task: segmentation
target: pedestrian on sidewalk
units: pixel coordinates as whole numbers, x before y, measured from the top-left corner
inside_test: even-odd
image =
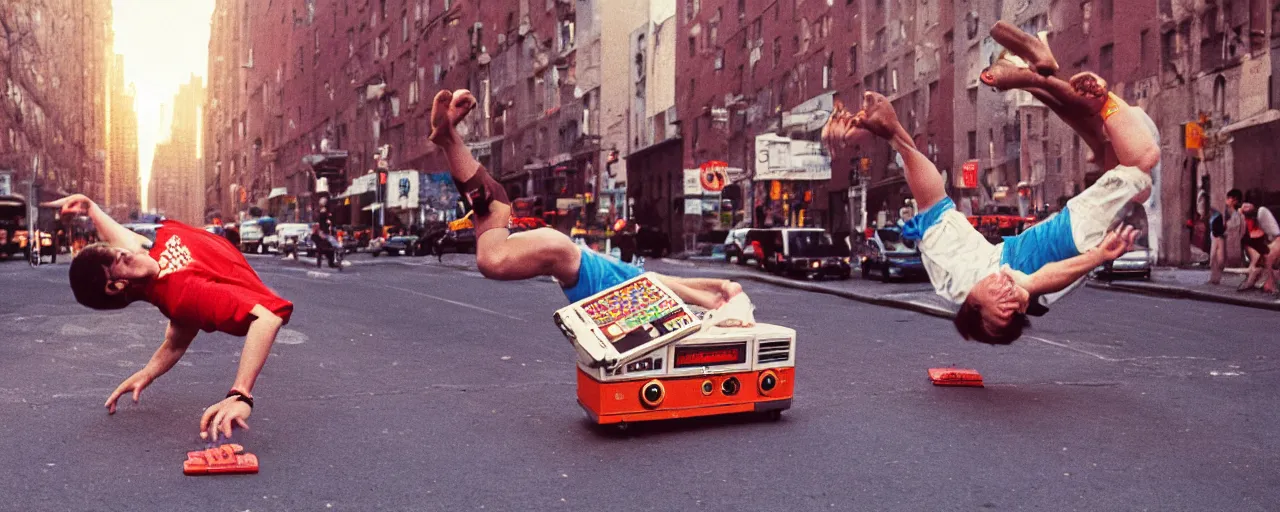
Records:
[[[245,337],[237,374],[226,397],[205,409],[199,421],[200,436],[215,443],[220,433],[229,438],[234,425],[245,429],[254,404],[252,391],[280,328],[289,323],[294,304],[282,298],[264,284],[239,251],[223,237],[170,220],[161,221],[154,243],[118,224],[85,195],[75,194],[41,206],[60,208],[63,215],[88,215],[103,242],[86,246],[72,261],[69,272],[70,285],[77,302],[96,310],[120,310],[137,301],[153,304],[169,321],[163,343],[143,368],[126,379],[110,394],[104,406],[114,415],[117,399],[129,392],[136,404],[143,390],[178,363],[200,330]]]
[[[1250,264],[1247,276],[1237,290],[1245,291],[1255,287],[1259,279],[1263,279],[1263,289],[1265,293],[1276,293],[1276,265],[1280,257],[1280,229],[1274,216],[1267,207],[1260,208],[1251,203],[1244,203],[1239,210],[1246,224],[1241,244],[1249,259]]]
[[[1216,285],[1221,283],[1222,274],[1227,260],[1226,247],[1226,237],[1231,228],[1237,224],[1241,224],[1241,220],[1236,214],[1243,201],[1243,193],[1238,189],[1231,189],[1227,194],[1225,201],[1225,209],[1221,212],[1214,212],[1210,219],[1210,233],[1211,237],[1210,256],[1210,284]]]

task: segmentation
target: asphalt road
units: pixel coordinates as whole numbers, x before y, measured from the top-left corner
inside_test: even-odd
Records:
[[[1280,500],[1280,417],[1274,391],[1280,387],[1280,317],[1269,311],[1083,289],[1037,322],[1026,338],[1009,347],[992,347],[961,341],[945,319],[745,281],[760,321],[792,326],[799,332],[796,402],[779,423],[745,416],[638,425],[624,433],[591,427],[575,401],[573,350],[551,323],[550,314],[567,301],[549,279],[504,284],[424,259],[360,259],[342,274],[263,257],[252,259],[267,283],[296,304],[296,313],[275,346],[257,386],[252,428],[233,437],[259,456],[263,470],[250,476],[186,477],[180,470],[186,451],[205,447],[196,434],[200,411],[223,396],[233,379],[241,339],[202,332],[179,365],[111,417],[101,405],[114,386],[144,364],[162,339],[165,319],[146,303],[116,312],[94,312],[75,304],[66,282],[66,264],[32,269],[19,262],[0,263],[0,431],[3,437],[0,510],[1226,510],[1272,510]],[[933,387],[925,370],[951,364],[980,370],[988,383],[983,389]]]

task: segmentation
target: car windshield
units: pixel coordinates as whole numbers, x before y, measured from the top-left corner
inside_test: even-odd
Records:
[[[789,233],[788,237],[789,245],[789,250],[792,256],[805,257],[817,257],[842,255],[834,244],[830,235],[822,231],[799,231]]]
[[[884,243],[886,251],[891,252],[911,252],[915,251],[914,243],[903,239],[900,231],[893,229],[878,229],[877,233],[881,241]]]

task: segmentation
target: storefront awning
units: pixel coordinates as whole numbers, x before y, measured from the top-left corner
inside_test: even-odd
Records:
[[[364,211],[374,211],[382,208],[384,204],[380,203],[373,203],[361,209]]]
[[[284,196],[288,194],[287,187],[278,187],[271,189],[269,194],[268,199],[275,199],[273,198]]]

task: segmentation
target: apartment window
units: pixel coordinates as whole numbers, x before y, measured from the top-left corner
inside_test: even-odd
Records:
[[[833,55],[829,53],[827,56],[826,62],[823,68],[822,88],[827,89],[832,87]]]
[[[1149,30],[1145,29],[1140,32],[1139,51],[1139,69],[1145,71],[1146,69],[1146,63],[1149,53]]]
[[[772,49],[772,54],[773,58],[772,63],[774,68],[778,67],[781,63],[782,51],[782,47],[781,36],[774,38]]]
[[[1101,12],[1101,18],[1104,20],[1111,20],[1113,17],[1113,0],[1101,0],[1101,6],[1100,4]]]
[[[407,13],[402,13],[402,42],[407,42],[409,38],[409,22],[408,18]]]
[[[1104,75],[1105,76],[1110,76],[1113,64],[1113,44],[1107,44],[1100,48],[1099,59],[1099,64]]]
[[[872,50],[872,52],[883,52],[886,48],[886,42],[885,40],[886,36],[885,29],[881,27],[876,33]]]
[[[355,49],[354,38],[354,29],[350,27],[347,31],[348,54],[348,58],[353,57]]]
[[[978,88],[975,87],[968,89],[968,97],[970,105],[976,108],[977,104],[978,94]]]
[[[892,92],[896,93],[899,88],[898,73],[896,69],[891,70],[891,80]]]
[[[745,18],[746,10],[746,0],[738,0],[737,4],[738,8],[738,12],[740,21]]]
[[[976,131],[967,131],[968,153],[968,159],[977,159],[977,144]]]
[[[688,37],[689,57],[696,57],[696,50],[697,42],[696,37]]]
[[[849,53],[849,59],[848,64],[849,68],[848,74],[853,75],[858,72],[858,44],[853,44],[855,45],[850,46]]]
[[[388,18],[387,13],[387,0],[379,0],[380,5],[379,12],[379,18],[385,20]]]

